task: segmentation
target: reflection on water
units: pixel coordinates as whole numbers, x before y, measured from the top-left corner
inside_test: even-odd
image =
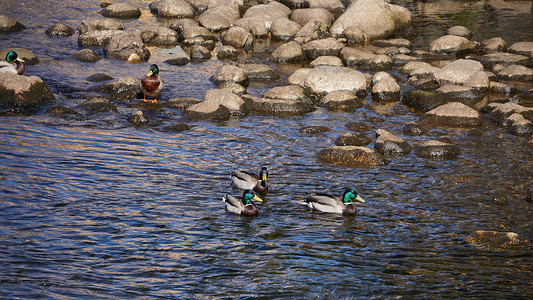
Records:
[[[303,117],[276,118],[251,115],[221,123],[197,122],[192,130],[179,133],[161,133],[157,127],[136,129],[122,124],[123,115],[111,112],[93,121],[67,122],[42,114],[31,117],[1,117],[0,122],[0,293],[3,298],[115,298],[137,297],[186,298],[233,297],[296,298],[384,298],[404,296],[408,298],[486,298],[529,297],[532,293],[531,244],[507,248],[476,247],[463,241],[476,230],[513,231],[532,241],[530,204],[522,200],[524,190],[531,186],[533,153],[526,139],[513,136],[488,121],[483,127],[484,137],[468,137],[462,129],[437,129],[421,137],[405,137],[413,144],[430,139],[448,138],[458,145],[463,154],[452,161],[424,160],[412,154],[392,159],[388,165],[368,168],[345,168],[318,163],[315,152],[333,144],[335,138],[346,131],[344,124],[355,119],[369,123],[373,131],[380,128],[400,134],[402,124],[419,119],[400,105],[392,107],[367,105],[354,113],[331,113],[320,109]],[[90,74],[104,72],[119,77],[146,73],[146,64],[133,65],[104,59],[79,71],[70,55],[77,47],[76,36],[64,39],[43,38],[43,32],[52,22],[61,21],[75,28],[83,18],[98,17],[99,1],[6,1],[0,2],[0,8],[29,27],[23,34],[0,36],[1,43],[31,49],[41,58],[41,64],[27,68],[29,74],[42,76],[62,103],[71,106],[83,101],[90,84],[84,80]],[[418,14],[414,40],[423,45],[448,26],[470,20],[461,14],[475,14],[473,20],[483,20],[482,12],[501,22],[500,35],[509,42],[530,38],[531,32],[520,29],[532,19],[511,10],[487,10],[485,4],[492,1],[425,1],[405,4]],[[252,220],[225,213],[221,198],[226,192],[239,193],[229,188],[229,173],[234,168],[257,171],[263,164],[269,167],[272,187],[259,207],[262,215]],[[162,68],[169,86],[164,97],[185,96],[203,97],[203,91],[212,88],[209,77],[222,62],[213,60],[200,64]],[[348,186],[356,187],[366,200],[355,218],[313,213],[298,204],[308,192],[323,191],[339,193]],[[156,22],[143,5],[143,17],[126,25],[131,28],[152,28]],[[489,195],[499,188],[510,193],[508,204],[492,204]],[[333,131],[314,135],[299,133],[302,126],[325,125]],[[249,92],[261,94],[268,86],[252,83]],[[148,112],[164,122],[174,122],[154,112]],[[479,37],[499,32],[474,31]],[[367,121],[379,115],[385,122]],[[254,54],[250,60],[257,60],[262,54]],[[519,17],[521,22],[506,22]],[[508,28],[516,25],[516,32]]]

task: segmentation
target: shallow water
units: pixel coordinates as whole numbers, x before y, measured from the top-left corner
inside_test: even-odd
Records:
[[[82,120],[63,120],[41,113],[28,117],[2,116],[0,120],[0,294],[4,298],[225,298],[394,298],[528,298],[533,293],[531,244],[503,248],[471,245],[464,240],[476,230],[512,231],[532,241],[531,204],[522,200],[533,176],[533,149],[527,138],[513,136],[489,121],[481,128],[487,135],[473,138],[461,129],[436,129],[421,137],[402,136],[400,127],[419,118],[400,104],[385,107],[374,105],[369,98],[365,107],[353,113],[334,113],[320,109],[303,116],[281,118],[252,115],[220,123],[194,122],[192,130],[179,133],[161,132],[161,126],[178,121],[173,111],[145,112],[158,122],[151,127],[131,128],[124,118],[131,112],[124,107],[117,113],[105,113]],[[47,38],[43,30],[58,20],[75,28],[81,20],[98,15],[98,1],[10,1],[0,3],[0,9],[30,28],[22,33],[0,36],[1,44],[29,48],[41,59],[41,64],[27,67],[28,74],[43,77],[62,105],[76,105],[88,97],[86,76],[102,71],[116,77],[142,74],[151,62],[161,63],[163,55],[155,55],[149,63],[134,65],[104,59],[94,64],[82,64],[69,57],[77,47],[76,36],[64,39]],[[450,138],[463,152],[456,160],[425,160],[411,154],[390,159],[390,163],[381,167],[351,168],[322,164],[316,160],[316,152],[332,144],[337,136],[347,131],[343,124],[357,120],[369,123],[373,131],[382,127],[414,143],[431,139]],[[262,215],[251,220],[227,214],[220,199],[226,192],[237,193],[229,187],[229,172],[235,168],[257,171],[265,164],[270,169],[271,189],[259,206]],[[202,98],[204,91],[213,87],[208,78],[222,62],[213,60],[200,64],[162,68],[168,85],[162,97],[191,96]],[[353,218],[309,212],[299,204],[307,192],[320,191],[339,193],[348,186],[356,187],[367,202],[359,206],[359,214]],[[464,2],[432,1],[452,8],[442,13],[418,11],[414,41],[424,44],[442,28],[455,24],[452,17],[464,10]],[[144,8],[141,20],[125,22],[127,27],[142,28],[156,27],[156,19]],[[530,39],[532,33],[518,28],[499,34],[509,42]],[[300,127],[323,124],[333,131],[314,135],[300,133]],[[496,189],[509,192],[509,202],[499,206],[490,199]],[[252,83],[249,92],[260,94],[272,84]],[[502,10],[495,15],[504,21],[515,17],[512,11]],[[261,61],[262,53],[254,53],[249,61]],[[371,122],[372,117],[381,117],[384,122]],[[475,31],[474,36],[492,35]],[[416,4],[406,3],[414,11]]]

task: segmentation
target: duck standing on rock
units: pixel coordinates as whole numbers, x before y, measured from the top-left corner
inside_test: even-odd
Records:
[[[226,194],[223,198],[223,202],[226,204],[226,208],[229,212],[243,216],[256,216],[260,213],[257,207],[253,204],[252,199],[260,202],[264,201],[256,195],[251,189],[245,190],[241,199],[240,200],[236,197],[230,194]]]
[[[305,205],[314,210],[329,213],[334,213],[346,215],[352,215],[356,213],[356,209],[355,204],[353,200],[363,203],[366,201],[360,196],[356,190],[352,188],[347,188],[342,197],[343,198],[333,196],[326,194],[310,194],[306,197],[305,201],[300,204]]]
[[[141,89],[144,95],[143,101],[157,103],[157,98],[158,94],[162,91],[164,84],[163,79],[159,75],[159,67],[155,64],[151,64],[149,73],[142,78],[140,82]],[[147,100],[146,95],[153,97],[156,99],[151,100]]]
[[[268,190],[268,171],[266,167],[263,167],[260,172],[259,175],[253,174],[249,172],[244,171],[234,170],[230,176],[232,183],[232,185],[240,189],[250,189],[256,192],[264,192]]]
[[[13,51],[9,51],[6,56],[6,57],[4,61],[0,61],[0,73],[2,73],[7,72],[16,74],[21,75],[23,74],[25,70],[24,61],[20,58],[19,58],[17,53]]]

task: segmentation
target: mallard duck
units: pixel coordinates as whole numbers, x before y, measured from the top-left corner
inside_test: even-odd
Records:
[[[356,213],[356,209],[353,200],[364,203],[366,201],[359,196],[357,191],[353,188],[349,188],[345,190],[342,198],[333,196],[326,194],[309,194],[305,200],[302,204],[307,206],[312,209],[317,210],[322,212],[331,213],[343,214],[348,215]]]
[[[254,191],[250,189],[246,189],[243,193],[242,199],[239,200],[238,198],[230,194],[226,194],[223,198],[223,202],[226,203],[226,208],[229,212],[243,216],[256,216],[260,213],[257,207],[253,204],[252,199],[260,202],[264,201],[256,195]]]
[[[150,71],[141,79],[140,84],[141,89],[144,95],[143,101],[157,103],[157,98],[158,94],[163,90],[164,84],[163,79],[159,75],[159,67],[155,64],[150,65]],[[150,100],[146,100],[146,95],[153,97],[156,99]]]
[[[243,189],[251,189],[257,192],[263,192],[268,190],[268,171],[266,167],[263,167],[260,172],[259,175],[253,174],[249,172],[244,171],[234,170],[230,176],[232,181],[232,185],[238,188]]]
[[[17,53],[13,51],[9,51],[6,56],[5,61],[0,61],[0,73],[2,73],[7,72],[16,74],[21,75],[23,74],[25,70],[24,62],[25,61],[20,58],[19,58]]]

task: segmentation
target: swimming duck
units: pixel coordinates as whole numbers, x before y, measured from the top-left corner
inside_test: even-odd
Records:
[[[24,62],[25,61],[20,58],[19,58],[17,53],[13,51],[9,51],[6,56],[5,61],[0,61],[0,73],[8,72],[16,74],[21,75],[23,74],[25,70]]]
[[[244,171],[234,170],[230,176],[232,181],[232,185],[238,188],[243,189],[251,189],[257,192],[263,192],[268,190],[268,171],[266,167],[263,167],[260,172],[259,175],[253,174],[249,172]]]
[[[223,202],[226,203],[226,208],[229,212],[243,216],[256,216],[260,213],[257,207],[253,204],[252,199],[260,202],[264,201],[256,195],[254,191],[250,189],[246,189],[243,193],[242,199],[239,200],[238,198],[230,194],[226,194],[223,198]]]
[[[155,64],[150,65],[150,72],[141,79],[140,84],[141,89],[144,95],[143,101],[151,102],[153,103],[157,103],[157,98],[158,94],[162,91],[164,84],[163,79],[159,75],[159,67]],[[146,100],[146,95],[153,97],[156,99],[150,100]]]
[[[356,214],[356,209],[353,200],[363,203],[366,201],[359,196],[357,191],[353,188],[349,188],[345,190],[342,198],[333,196],[326,194],[309,194],[306,198],[301,204],[305,205],[312,209],[328,213],[334,213],[347,215]]]

